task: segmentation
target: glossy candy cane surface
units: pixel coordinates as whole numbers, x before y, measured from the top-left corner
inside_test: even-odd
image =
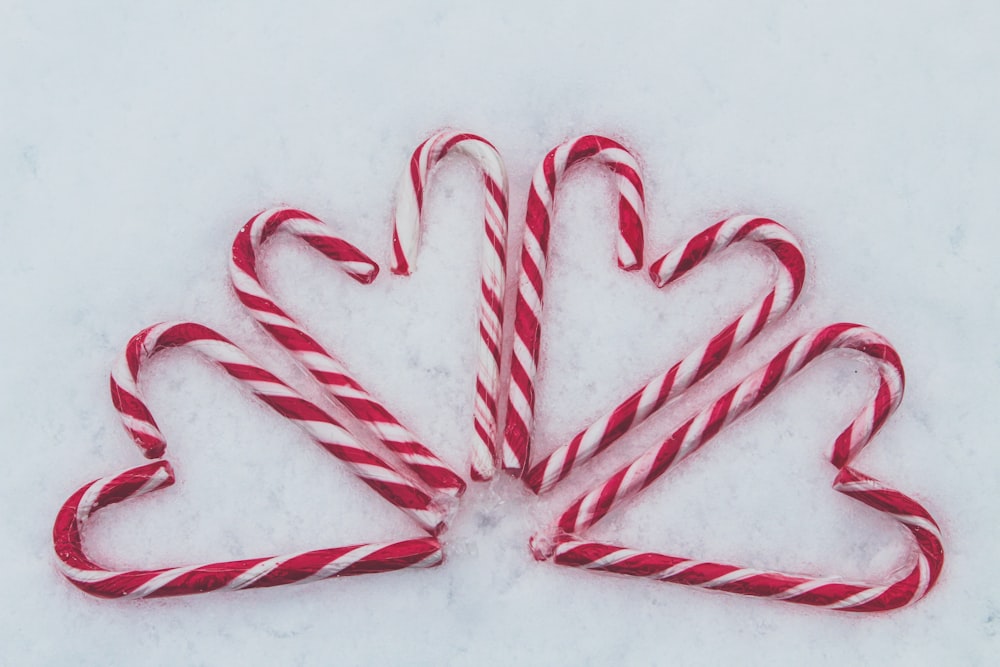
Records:
[[[618,265],[625,270],[634,270],[642,267],[644,239],[644,191],[636,158],[619,143],[606,137],[587,135],[566,142],[549,152],[535,171],[529,192],[515,314],[515,327],[505,431],[501,455],[504,469],[520,476],[528,465],[535,404],[534,381],[538,363],[541,338],[541,317],[551,221],[555,211],[555,196],[559,184],[569,169],[585,161],[595,161],[614,173],[618,192],[619,230],[617,241]]]
[[[344,365],[311,336],[279,306],[263,285],[258,274],[258,262],[262,246],[276,233],[283,231],[301,239],[340,265],[359,282],[371,282],[377,273],[377,265],[359,250],[331,233],[328,227],[312,215],[296,209],[278,208],[264,211],[254,217],[240,230],[233,244],[230,265],[231,283],[239,299],[258,323],[284,348],[340,403],[442,499],[459,497],[467,486],[461,477],[424,445],[375,398],[354,379]]]
[[[53,530],[53,538],[60,572],[81,590],[99,597],[119,599],[150,598],[305,583],[336,577],[385,572],[403,569],[432,567],[442,562],[442,551],[436,539],[428,537],[385,543],[376,543],[307,551],[284,555],[150,570],[112,570],[95,563],[84,553],[82,535],[83,527],[95,512],[108,505],[131,499],[174,484],[174,475],[169,463],[161,460],[87,483],[69,498],[58,513]]]
[[[531,467],[525,477],[525,482],[536,494],[548,491],[565,478],[578,466],[603,451],[629,431],[716,369],[727,357],[753,340],[769,325],[786,314],[801,292],[805,278],[805,261],[799,243],[787,229],[771,219],[741,214],[715,224],[654,262],[649,272],[659,288],[672,283],[710,257],[738,243],[753,243],[767,250],[772,257],[777,268],[770,290],[726,327],[665,372],[655,377],[564,445]]]
[[[251,359],[240,349],[220,334],[202,325],[186,322],[157,324],[144,330],[132,338],[112,371],[110,383],[112,400],[120,415],[126,430],[149,458],[163,456],[166,442],[143,398],[138,386],[141,370],[155,354],[167,349],[183,347],[200,353],[250,389],[257,398],[304,430],[315,442],[349,466],[353,473],[382,496],[414,518],[420,525],[434,535],[443,529],[447,511],[434,503],[426,491],[362,445],[330,415]]]
[[[884,611],[909,604],[923,597],[937,581],[944,559],[940,529],[929,513],[917,501],[850,467],[849,463],[877,432],[900,403],[905,382],[899,356],[884,338],[867,328],[852,324],[835,324],[801,338],[785,348],[774,359],[686,422],[658,447],[654,447],[573,503],[558,520],[557,528],[532,539],[533,550],[539,559],[553,557],[556,564],[641,577],[840,610],[859,611]],[[832,349],[854,350],[866,356],[878,369],[878,386],[874,396],[836,439],[830,459],[838,471],[833,488],[889,515],[909,531],[917,547],[914,562],[900,576],[881,584],[852,583],[829,577],[805,577],[640,551],[583,539],[580,535],[621,504],[636,495],[737,418],[761,402],[775,388],[820,355]]]
[[[414,269],[419,243],[419,230],[425,195],[431,173],[440,161],[450,154],[460,154],[472,160],[481,172],[484,185],[484,241],[482,249],[479,309],[479,334],[471,472],[473,479],[486,480],[494,476],[497,454],[496,445],[501,343],[505,281],[506,246],[508,229],[508,183],[504,164],[495,147],[483,138],[472,134],[447,130],[434,134],[416,149],[397,189],[394,218],[392,270],[394,274],[409,275]]]

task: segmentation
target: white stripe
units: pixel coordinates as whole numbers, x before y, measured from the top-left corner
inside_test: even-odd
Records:
[[[330,561],[313,574],[296,583],[307,583],[332,577],[341,572],[346,568],[378,550],[384,548],[386,544],[371,544],[359,546]]]
[[[739,569],[700,584],[699,587],[712,589],[721,587],[731,583],[759,575],[764,573],[758,570],[748,569]]]
[[[865,589],[857,593],[842,600],[826,605],[826,608],[837,609],[842,609],[859,606],[869,602],[877,598],[885,592],[888,588],[887,586],[878,586]]]
[[[649,578],[660,580],[666,580],[678,575],[695,567],[700,564],[699,561],[687,560],[676,564],[666,569],[656,573],[650,574]]]
[[[115,477],[107,477],[96,480],[90,486],[81,498],[77,507],[76,516],[77,522],[81,524],[87,520],[94,510],[94,507],[100,494]]]
[[[241,590],[252,584],[268,574],[284,562],[302,554],[287,555],[277,556],[261,562],[248,569],[240,574],[223,587],[223,590]]]
[[[198,565],[193,565],[184,567],[170,569],[152,578],[126,595],[121,599],[137,599],[147,597],[159,590],[176,579],[202,566]]]
[[[72,567],[60,559],[57,562],[57,567],[64,576],[74,581],[82,583],[98,583],[119,576],[121,572],[97,570],[86,570]]]
[[[161,441],[165,439],[161,431],[149,422],[121,411],[119,411],[119,415],[120,419],[127,430],[132,430],[157,439]],[[142,403],[141,399],[139,402]]]
[[[622,548],[612,552],[583,565],[584,569],[598,569],[619,563],[638,554],[639,552],[629,549]]]

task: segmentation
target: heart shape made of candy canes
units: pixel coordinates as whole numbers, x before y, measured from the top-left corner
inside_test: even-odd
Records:
[[[585,160],[595,160],[616,174],[619,196],[618,258],[621,269],[632,270],[642,266],[644,191],[637,159],[619,143],[604,137],[589,135],[565,142],[548,153],[535,172],[530,189],[515,314],[515,336],[512,357],[503,456],[504,468],[522,478],[534,493],[547,492],[576,468],[606,449],[626,433],[716,369],[728,355],[740,349],[788,311],[801,292],[805,277],[805,261],[798,242],[781,224],[767,218],[747,215],[734,216],[710,227],[654,262],[649,271],[658,288],[673,282],[710,257],[740,242],[753,242],[768,250],[777,267],[771,290],[706,343],[651,380],[572,439],[534,465],[529,464],[535,400],[534,381],[540,354],[544,287],[551,221],[554,216],[556,189],[568,170]]]
[[[540,561],[552,557],[557,564],[596,571],[603,571],[844,611],[886,611],[907,605],[922,598],[938,579],[944,558],[940,529],[928,511],[915,500],[848,465],[880,429],[901,401],[905,377],[899,355],[881,335],[861,325],[843,323],[828,326],[789,344],[770,361],[688,420],[660,445],[650,449],[574,502],[560,517],[555,527],[532,538],[532,550]],[[903,575],[885,584],[853,583],[830,577],[809,577],[742,567],[642,551],[583,539],[582,535],[610,512],[641,492],[732,422],[765,399],[781,384],[823,353],[837,349],[856,351],[876,365],[880,381],[874,397],[835,440],[830,460],[838,470],[832,488],[888,515],[908,530],[917,548],[915,561]]]
[[[537,559],[553,558],[557,564],[619,573],[842,610],[881,611],[909,604],[923,597],[936,581],[943,563],[940,529],[919,503],[848,466],[900,402],[904,375],[897,354],[881,336],[859,325],[839,324],[797,340],[763,368],[696,415],[659,446],[648,451],[567,509],[553,529],[535,535],[529,543]],[[830,578],[811,578],[679,558],[584,540],[583,533],[612,509],[650,485],[667,470],[773,391],[776,386],[822,353],[835,347],[860,351],[878,364],[880,384],[875,398],[836,440],[831,460],[839,471],[833,488],[893,517],[911,532],[920,553],[907,574],[884,585],[853,584]],[[446,131],[435,134],[415,151],[398,190],[393,239],[393,272],[408,275],[415,259],[424,191],[430,171],[450,150],[467,155],[477,163],[483,175],[486,199],[480,331],[471,473],[474,480],[491,478],[497,458],[537,493],[543,493],[707,375],[789,309],[801,292],[806,266],[797,240],[773,219],[739,215],[713,225],[653,263],[649,273],[659,288],[674,281],[710,256],[744,240],[759,243],[775,257],[777,270],[771,290],[709,341],[653,379],[571,441],[531,467],[529,459],[546,256],[557,184],[572,165],[594,158],[619,177],[619,266],[628,271],[642,266],[644,191],[637,161],[620,143],[592,134],[568,141],[550,152],[535,173],[530,192],[515,321],[507,422],[502,452],[495,447],[507,216],[507,178],[496,148],[476,135]],[[241,229],[232,248],[230,275],[237,296],[266,331],[407,468],[404,474],[365,448],[336,421],[214,331],[193,323],[157,324],[134,337],[112,375],[112,397],[128,432],[150,458],[162,456],[166,443],[138,392],[139,366],[159,350],[186,345],[209,357],[276,411],[295,422],[378,493],[403,510],[434,537],[442,530],[466,484],[349,375],[345,367],[281,309],[259,281],[257,261],[262,245],[281,228],[310,244],[361,283],[373,281],[378,266],[357,248],[333,235],[318,218],[297,209],[279,208],[260,212]],[[270,586],[349,575],[437,565],[443,557],[435,537],[312,551],[290,555],[158,570],[109,571],[86,558],[80,531],[95,510],[173,484],[172,467],[162,460],[86,484],[67,501],[57,517],[53,535],[62,573],[84,591],[104,597],[147,597]]]
[[[82,529],[94,512],[104,507],[172,485],[175,477],[169,461],[161,460],[88,483],[70,497],[59,512],[52,533],[61,571],[77,587],[96,596],[112,598],[143,598],[283,585],[336,577],[439,565],[443,558],[439,542],[432,537],[323,549],[271,557],[151,570],[111,571],[93,562],[83,553]],[[445,513],[426,492],[373,453],[369,452],[337,421],[250,358],[226,338],[202,325],[184,322],[153,325],[133,337],[113,371],[110,384],[112,399],[126,429],[148,457],[157,458],[164,454],[166,442],[137,387],[142,366],[159,351],[182,346],[200,353],[246,386],[264,403],[302,428],[315,442],[346,464],[365,483],[433,534],[442,529]]]
[[[388,447],[417,479],[411,479],[362,445],[332,417],[254,361],[219,333],[195,323],[166,323],[143,330],[132,339],[110,378],[112,399],[130,436],[150,459],[164,455],[166,441],[140,395],[138,383],[139,366],[159,350],[182,346],[193,348],[245,384],[266,404],[304,429],[320,445],[346,464],[362,481],[405,512],[433,536],[442,531],[466,483],[401,425],[380,403],[353,380],[339,362],[274,303],[257,276],[257,258],[262,244],[281,228],[310,244],[362,285],[372,282],[379,266],[353,245],[333,235],[318,218],[298,209],[280,208],[262,212],[244,226],[234,241],[230,267],[233,286],[239,298],[268,333],[286,348],[328,391]],[[61,571],[75,586],[100,597],[156,597],[299,583],[335,577],[438,565],[444,556],[434,537],[320,550],[282,556],[154,570],[111,571],[93,562],[83,552],[82,529],[91,515],[102,507],[172,485],[175,478],[170,464],[165,460],[92,481],[68,499],[57,517],[52,536]],[[393,238],[393,272],[404,275],[410,273],[415,260],[424,189],[431,170],[450,152],[470,156],[482,170],[486,195],[479,328],[479,364],[476,381],[475,439],[472,448],[472,477],[485,480],[493,476],[507,223],[507,179],[502,161],[490,142],[469,133],[442,131],[433,135],[416,149],[398,191]]]

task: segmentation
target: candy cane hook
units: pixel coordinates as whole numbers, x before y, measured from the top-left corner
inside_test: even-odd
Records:
[[[113,368],[110,381],[112,400],[128,433],[150,459],[163,456],[166,442],[139,390],[138,381],[141,370],[150,358],[166,348],[185,347],[199,352],[249,388],[257,398],[300,427],[318,444],[346,464],[356,476],[386,499],[407,513],[433,535],[443,530],[447,511],[435,504],[425,491],[365,448],[331,416],[251,359],[240,349],[220,334],[200,324],[180,322],[154,325],[134,336]]]
[[[515,316],[515,333],[504,442],[502,448],[503,467],[517,475],[522,474],[530,457],[530,436],[534,415],[534,378],[538,362],[541,337],[540,317],[543,304],[543,283],[546,267],[551,220],[553,216],[555,195],[559,182],[572,166],[588,159],[596,160],[616,174],[619,204],[619,230],[617,250],[619,268],[633,270],[641,267],[643,259],[644,191],[637,161],[629,151],[614,140],[594,135],[587,135],[565,142],[548,153],[535,172],[529,193]]]
[[[295,209],[276,208],[264,211],[252,218],[239,232],[233,244],[230,265],[230,279],[237,296],[257,322],[309,372],[335,400],[339,402],[443,500],[460,496],[465,488],[465,483],[452,469],[422,444],[383,405],[352,378],[345,366],[324,348],[278,305],[262,284],[258,275],[257,260],[263,244],[278,231],[285,231],[305,241],[339,264],[360,282],[370,282],[378,271],[375,263],[355,247],[332,235],[328,227],[312,215]]]
[[[557,564],[629,575],[839,610],[856,611],[884,611],[914,603],[934,586],[943,565],[944,556],[940,529],[927,510],[911,498],[848,466],[900,404],[904,383],[903,369],[897,353],[883,337],[868,328],[852,324],[835,324],[794,341],[768,363],[686,422],[658,447],[654,447],[573,503],[558,520],[557,528],[532,538],[532,549],[539,560],[553,556]],[[835,440],[830,460],[839,471],[832,488],[889,515],[910,532],[917,546],[916,562],[902,575],[885,584],[848,583],[834,578],[815,578],[746,568],[639,551],[582,539],[578,536],[622,503],[638,494],[724,428],[766,398],[776,387],[825,352],[835,349],[853,350],[864,354],[877,368],[880,383],[873,398]]]
[[[393,231],[392,272],[408,276],[414,268],[419,242],[419,229],[424,197],[430,173],[448,153],[459,153],[472,159],[482,173],[485,191],[481,291],[479,310],[479,340],[471,471],[473,479],[488,480],[495,473],[497,417],[499,398],[499,373],[505,278],[506,247],[508,227],[508,181],[503,161],[493,145],[478,135],[452,131],[441,131],[424,141],[415,151],[397,189]]]
[[[425,538],[378,544],[365,544],[301,552],[287,555],[151,570],[110,570],[90,560],[84,552],[82,541],[82,529],[93,513],[106,506],[170,486],[175,482],[170,463],[161,460],[94,481],[82,487],[67,500],[58,514],[53,529],[54,546],[61,573],[81,590],[98,597],[124,599],[163,597],[226,590],[237,590],[316,581],[329,578],[436,566],[442,562],[443,555],[437,539]]]
[[[525,483],[536,493],[546,492],[569,475],[575,467],[589,460],[717,368],[729,354],[735,352],[757,337],[766,327],[787,313],[801,292],[805,277],[805,260],[798,242],[788,230],[774,220],[742,214],[715,224],[654,262],[649,272],[659,288],[678,279],[709,257],[737,243],[745,242],[759,244],[773,255],[777,269],[770,291],[716,335],[665,372],[655,377],[624,401],[530,469],[525,477]]]

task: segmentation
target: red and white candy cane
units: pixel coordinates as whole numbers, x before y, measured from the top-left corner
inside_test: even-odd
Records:
[[[775,257],[777,269],[771,289],[741,315],[708,341],[663,373],[654,378],[624,401],[577,435],[569,442],[533,466],[525,476],[525,482],[536,494],[547,491],[570,474],[574,468],[595,456],[718,367],[728,355],[740,349],[755,338],[768,325],[784,315],[801,293],[805,277],[805,261],[799,243],[785,227],[770,219],[749,215],[739,215],[715,224],[654,262],[649,272],[658,288],[670,284],[711,256],[736,243],[753,242],[767,249]]]
[[[515,329],[504,443],[502,447],[502,462],[504,469],[520,476],[528,463],[530,454],[530,436],[534,415],[534,379],[539,357],[541,334],[540,316],[543,304],[543,283],[546,267],[551,222],[558,183],[572,166],[589,159],[595,160],[615,173],[619,204],[619,233],[617,243],[618,265],[625,270],[634,270],[642,267],[644,238],[644,191],[637,161],[627,149],[612,139],[594,135],[587,135],[566,142],[549,152],[535,171],[529,193],[515,315]]]
[[[913,499],[848,466],[900,403],[904,384],[903,368],[896,352],[882,336],[863,326],[843,323],[825,327],[790,344],[771,361],[686,422],[659,446],[651,449],[572,504],[559,519],[556,529],[532,539],[532,549],[539,560],[553,556],[556,564],[658,580],[847,611],[886,611],[920,600],[936,582],[944,561],[941,531],[927,510]],[[891,516],[910,532],[918,546],[915,562],[905,573],[885,584],[848,583],[836,578],[815,578],[746,568],[646,552],[581,539],[580,535],[628,498],[633,497],[739,417],[758,404],[780,384],[823,353],[837,348],[863,353],[877,368],[879,381],[875,396],[836,439],[830,460],[839,471],[832,488]]]
[[[91,482],[74,493],[61,508],[54,525],[53,536],[60,572],[77,587],[90,594],[105,598],[128,599],[172,596],[226,590],[237,590],[316,581],[329,578],[436,566],[442,562],[443,555],[438,540],[428,537],[378,544],[365,544],[301,552],[278,556],[151,570],[109,570],[91,561],[83,550],[81,530],[93,513],[106,506],[164,488],[174,483],[174,476],[169,462],[160,460]]]
[[[377,272],[377,265],[358,249],[330,233],[329,228],[317,218],[300,210],[288,208],[274,208],[259,213],[241,228],[233,244],[230,265],[230,279],[237,296],[257,322],[283,347],[341,404],[438,495],[447,498],[455,498],[465,490],[465,482],[451,468],[422,444],[376,399],[352,378],[345,366],[314,339],[293,319],[279,307],[260,281],[257,266],[258,257],[264,243],[280,230],[300,238],[343,267],[353,277],[364,284],[373,280]]]
[[[497,417],[499,398],[499,375],[505,280],[506,247],[508,224],[508,183],[504,164],[497,150],[490,142],[474,134],[452,131],[443,131],[435,134],[422,143],[415,151],[397,189],[394,218],[392,272],[401,275],[409,275],[413,270],[418,249],[420,221],[429,174],[446,155],[457,153],[472,158],[482,173],[485,191],[484,216],[485,235],[482,250],[481,295],[479,309],[479,336],[474,423],[475,434],[472,445],[471,476],[478,480],[489,480],[495,473]]]
[[[166,442],[138,389],[138,379],[143,366],[149,359],[162,350],[183,346],[203,355],[249,388],[260,400],[304,430],[315,442],[348,465],[354,474],[386,499],[407,513],[433,535],[443,530],[447,511],[436,504],[425,491],[380,458],[366,449],[331,416],[251,359],[241,350],[220,334],[202,325],[188,322],[155,324],[134,336],[115,365],[110,380],[112,400],[120,415],[126,429],[148,458],[163,456]]]

